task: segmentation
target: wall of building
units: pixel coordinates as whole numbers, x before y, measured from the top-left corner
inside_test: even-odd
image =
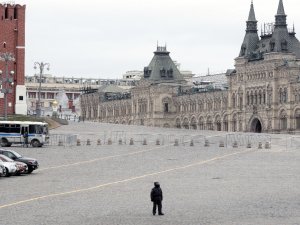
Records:
[[[14,5],[6,5],[0,4],[0,50],[1,53],[12,53],[15,59],[15,62],[8,62],[8,71],[14,71],[14,75],[9,77],[13,77],[14,84],[11,88],[12,92],[7,95],[8,103],[7,114],[25,114],[27,110],[26,110],[26,92],[24,92],[24,82],[25,60],[25,12],[26,6]],[[0,114],[3,115],[4,113],[4,95],[0,95]],[[5,63],[2,61],[0,61],[0,68],[5,74]],[[16,108],[16,104],[18,105]]]

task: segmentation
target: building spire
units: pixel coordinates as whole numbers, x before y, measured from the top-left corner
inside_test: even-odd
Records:
[[[253,0],[251,0],[251,3],[249,15],[248,19],[246,23],[247,29],[246,27],[246,32],[239,56],[242,57],[247,57],[253,52],[256,50],[256,47],[259,41],[257,25],[257,21],[255,15]]]
[[[278,15],[285,15],[285,10],[284,9],[283,2],[284,1],[280,0],[279,3],[277,14]]]
[[[253,4],[253,0],[251,2],[250,12],[249,13],[248,21],[258,22],[257,21],[255,15],[254,7]]]
[[[257,21],[255,16],[255,12],[253,2],[253,0],[251,2],[250,10],[247,22],[245,23],[247,23],[247,27],[246,32],[257,32]]]
[[[279,0],[279,3],[277,13],[275,16],[275,27],[287,27],[286,19],[287,15],[286,16],[283,4],[283,0]]]

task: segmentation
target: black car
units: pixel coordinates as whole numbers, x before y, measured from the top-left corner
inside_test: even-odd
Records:
[[[23,163],[27,164],[28,168],[28,172],[29,174],[33,172],[33,170],[36,170],[39,166],[39,165],[36,159],[24,157],[18,153],[12,150],[10,150],[0,149],[0,154],[2,154],[10,158],[15,161],[23,162]]]

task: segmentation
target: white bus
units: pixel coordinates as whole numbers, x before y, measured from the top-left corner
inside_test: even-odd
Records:
[[[49,139],[48,124],[43,122],[21,121],[0,121],[0,143],[1,147],[9,147],[13,144],[22,144],[24,145],[26,141],[26,135],[27,137],[27,143],[33,146],[34,147],[41,147],[45,144],[49,142]]]

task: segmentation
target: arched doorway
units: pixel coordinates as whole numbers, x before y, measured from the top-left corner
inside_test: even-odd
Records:
[[[259,119],[255,118],[252,122],[251,127],[251,132],[258,133],[262,133],[262,125]]]

